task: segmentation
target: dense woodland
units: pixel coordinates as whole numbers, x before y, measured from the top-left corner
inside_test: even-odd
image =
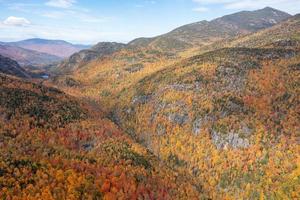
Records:
[[[96,52],[96,46],[89,51],[82,51],[51,70],[55,73],[50,80],[26,80],[8,75],[0,74],[0,199],[103,199],[107,200],[128,199],[300,199],[300,96],[300,16],[296,15],[271,27],[252,30],[242,25],[241,33],[225,29],[228,22],[226,18],[213,21],[199,28],[211,31],[221,23],[224,27],[223,33],[210,36],[209,42],[198,41],[197,35],[191,35],[191,42],[177,30],[159,37],[134,41],[126,46],[114,43],[108,52]],[[174,42],[178,36],[184,43]],[[205,33],[202,37],[206,40],[209,34]],[[86,56],[85,60],[78,60],[80,56]],[[94,58],[88,61],[89,52]],[[104,48],[109,44],[97,44]],[[195,30],[188,26],[190,32]],[[269,8],[263,11],[270,12]]]

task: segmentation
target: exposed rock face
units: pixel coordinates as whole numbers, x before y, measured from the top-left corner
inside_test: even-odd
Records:
[[[168,114],[168,119],[171,123],[172,121],[172,124],[181,126],[186,123],[189,119],[188,114],[186,113],[170,113],[172,114]]]
[[[235,91],[241,90],[244,86],[245,78],[245,73],[241,71],[239,71],[237,67],[226,65],[222,65],[218,67],[216,71],[217,71],[216,81],[219,82],[223,86],[219,88],[222,90]]]
[[[83,50],[70,56],[70,58],[69,58],[63,62],[57,67],[58,71],[67,72],[71,72],[79,68],[85,64],[94,60],[99,59],[103,57],[111,54],[121,49],[126,45],[124,44],[112,42],[101,42],[89,49]]]
[[[149,95],[144,95],[140,96],[137,96],[133,98],[132,103],[133,104],[144,104],[148,102],[151,98],[151,96]]]
[[[30,75],[15,61],[9,58],[5,57],[4,57],[0,55],[0,73],[2,73],[19,77],[24,78],[30,78]]]
[[[195,92],[200,89],[200,83],[198,82],[196,82],[192,84],[185,84],[179,83],[168,86],[167,88],[172,89],[178,91],[184,92],[185,91],[195,91]]]
[[[237,149],[238,148],[246,148],[250,146],[249,139],[240,137],[238,133],[231,132],[227,134],[223,134],[215,131],[212,131],[211,137],[213,142],[219,150],[220,149],[229,148],[229,147]]]
[[[166,133],[166,127],[164,125],[160,124],[158,124],[156,129],[157,133],[157,134],[161,136],[161,135],[165,135]]]
[[[196,136],[200,134],[201,132],[202,123],[202,119],[201,118],[197,118],[193,123],[193,134]]]

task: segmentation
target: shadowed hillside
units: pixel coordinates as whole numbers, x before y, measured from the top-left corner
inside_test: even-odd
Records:
[[[12,75],[23,78],[30,78],[30,76],[16,61],[9,59],[11,58],[4,57],[0,55],[0,72],[5,74]]]

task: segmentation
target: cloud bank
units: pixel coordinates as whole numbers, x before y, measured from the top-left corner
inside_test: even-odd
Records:
[[[9,17],[3,21],[3,24],[9,26],[27,26],[31,24],[31,22],[25,18],[19,17],[11,16]]]

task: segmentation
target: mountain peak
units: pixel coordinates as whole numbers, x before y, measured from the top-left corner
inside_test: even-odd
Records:
[[[287,13],[268,7],[260,10],[250,11],[243,11],[224,16],[210,21],[202,21],[182,26],[170,32],[159,37],[154,38],[145,40],[140,40],[129,43],[133,44],[149,45],[150,42],[153,47],[153,42],[161,49],[174,49],[176,50],[180,49],[184,49],[196,44],[199,46],[205,44],[210,41],[214,41],[217,39],[231,37],[236,36],[241,34],[245,34],[255,32],[275,25],[291,17],[291,15]]]
[[[253,32],[266,28],[270,27],[274,25],[291,17],[292,15],[289,14],[285,12],[269,7],[265,7],[265,8],[259,10],[251,11],[243,11],[228,15],[225,16],[212,21],[213,22],[225,22],[240,28],[243,30]]]
[[[274,11],[277,11],[284,12],[277,9],[267,6],[268,7],[264,7],[264,8],[260,10]]]
[[[267,6],[268,7],[265,7],[261,10],[277,10],[271,7]]]
[[[271,7],[266,7],[264,8],[256,11],[259,12],[270,12],[271,14],[275,14],[284,15],[293,16],[288,13]]]

